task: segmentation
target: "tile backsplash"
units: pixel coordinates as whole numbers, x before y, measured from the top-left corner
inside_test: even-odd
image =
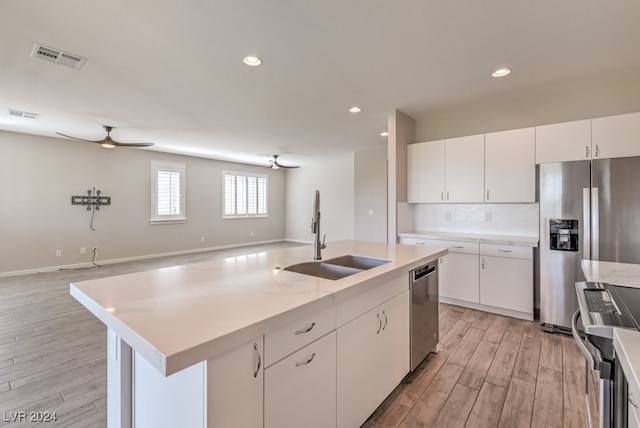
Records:
[[[537,202],[529,204],[408,204],[409,210],[412,206],[414,210],[414,230],[450,232],[532,236],[539,236],[539,206]]]

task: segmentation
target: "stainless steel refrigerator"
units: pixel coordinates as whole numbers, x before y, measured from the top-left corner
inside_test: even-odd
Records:
[[[585,279],[581,269],[581,259],[587,259],[627,263],[640,263],[640,157],[604,159],[541,164],[539,168],[540,240],[539,252],[540,321],[544,330],[570,330],[572,315],[578,307],[574,283]]]

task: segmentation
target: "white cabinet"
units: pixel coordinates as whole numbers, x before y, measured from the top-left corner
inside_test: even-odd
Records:
[[[444,202],[445,178],[445,140],[443,140],[412,144],[408,145],[408,203],[431,203]]]
[[[484,202],[484,135],[475,135],[459,138],[447,139],[445,143],[445,198],[447,202],[459,203],[460,202]]]
[[[480,303],[486,305],[524,313],[533,315],[533,248],[504,245],[486,244],[480,244]]]
[[[508,202],[535,202],[535,128],[525,128],[521,129],[485,134],[485,193],[484,201],[493,203]]]
[[[409,290],[404,292],[372,309],[337,330],[337,425],[342,428],[359,427],[376,409],[400,382],[409,371]]]
[[[207,401],[208,405],[207,418],[209,427],[263,427],[263,406],[264,364],[263,337],[261,336],[228,352],[207,361]]]
[[[439,297],[460,300],[475,303],[479,303],[479,278],[478,274],[479,266],[479,262],[478,255],[458,253],[450,252],[448,255],[441,258],[439,282]]]
[[[536,127],[536,164],[543,163],[591,159],[591,129],[592,121],[588,119],[584,120],[541,126]]]
[[[336,426],[336,332],[334,331],[319,339],[273,365],[265,369],[265,395],[264,428],[301,427],[307,427],[328,428]],[[227,426],[242,426],[235,423]]]
[[[640,156],[640,113],[633,113],[622,115],[598,118],[592,120],[592,138],[593,158],[609,158],[635,156]]]

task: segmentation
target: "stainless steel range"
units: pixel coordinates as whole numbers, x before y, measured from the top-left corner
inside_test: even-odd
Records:
[[[575,287],[579,308],[574,314],[572,320],[572,333],[575,340],[588,363],[586,390],[587,405],[588,405],[590,392],[588,386],[589,369],[600,371],[599,394],[599,403],[600,419],[597,426],[608,428],[627,427],[627,386],[622,369],[617,362],[613,344],[613,328],[640,330],[640,288],[625,287],[598,282],[576,282]],[[581,319],[587,341],[582,339],[577,323]]]

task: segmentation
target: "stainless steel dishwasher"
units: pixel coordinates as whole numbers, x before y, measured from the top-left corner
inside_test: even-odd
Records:
[[[439,339],[439,315],[438,292],[438,259],[414,270],[410,271],[411,311],[411,333],[410,337],[411,355],[410,362],[412,372],[436,346]]]

